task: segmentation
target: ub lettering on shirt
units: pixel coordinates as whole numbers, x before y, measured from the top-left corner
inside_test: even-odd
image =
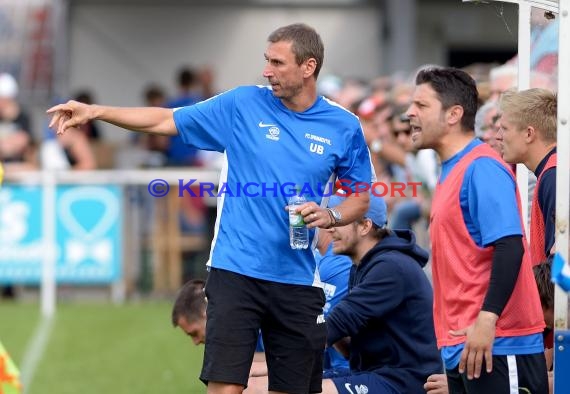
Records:
[[[371,181],[372,177],[369,154],[357,116],[347,116],[348,111],[321,96],[312,106],[303,112],[293,112],[285,107],[267,86],[245,86],[231,90],[190,107],[178,108],[174,113],[174,119],[183,142],[199,149],[222,151],[232,165],[223,169],[221,180],[231,189],[248,182],[270,185],[276,184],[309,185],[315,190],[326,183],[333,173],[354,183]],[[271,193],[261,193],[257,196],[237,198],[222,198],[218,205],[219,218],[209,265],[256,278],[284,283],[311,285],[315,283],[315,260],[310,250],[296,251],[289,247],[287,212],[282,208],[287,205],[286,196],[275,196]],[[250,162],[260,152],[270,158],[263,166],[239,165]],[[320,203],[321,197],[308,195],[308,200]],[[311,231],[310,242],[315,234]]]

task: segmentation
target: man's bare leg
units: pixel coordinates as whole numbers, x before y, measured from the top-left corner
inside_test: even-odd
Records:
[[[280,392],[268,391],[268,384],[267,375],[262,377],[253,377],[249,379],[248,384],[248,388],[242,394],[286,394]],[[329,379],[324,379],[322,385],[322,394],[339,394],[333,382]]]
[[[244,388],[242,385],[225,383],[213,382],[208,382],[207,390],[207,394],[240,394],[243,392]]]

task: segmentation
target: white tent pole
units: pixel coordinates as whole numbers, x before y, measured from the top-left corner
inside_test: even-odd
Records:
[[[519,5],[518,43],[518,89],[523,90],[528,89],[530,85],[530,74],[531,30],[531,6],[525,2],[521,2]],[[516,169],[516,176],[521,200],[522,214],[523,221],[526,235],[530,242],[529,220],[528,211],[529,211],[528,196],[528,170],[524,164],[518,163]]]
[[[41,293],[41,312],[44,317],[52,317],[55,311],[56,289],[55,267],[57,255],[56,250],[56,222],[55,218],[56,196],[56,181],[54,172],[50,171],[44,170],[42,174],[43,181],[42,202],[43,243],[44,251],[42,262]]]
[[[559,44],[558,61],[559,68],[558,85],[558,113],[557,136],[557,164],[556,225],[556,251],[568,262],[569,230],[569,201],[570,197],[569,186],[570,180],[569,176],[570,162],[570,48],[567,43],[570,38],[570,0],[560,0],[559,27]],[[568,330],[568,296],[556,285],[555,298],[555,328],[561,330]],[[567,262],[566,268],[568,271],[569,267]]]
[[[570,0],[553,1],[549,0],[503,0],[501,1],[519,4],[519,40],[518,44],[519,58],[519,90],[528,88],[530,66],[528,57],[530,53],[530,11],[531,5],[558,14],[559,22],[558,72],[557,154],[556,224],[556,250],[561,256],[565,262],[564,273],[570,277],[569,253],[570,187],[570,46],[566,44],[570,38]],[[568,295],[559,286],[555,286],[554,315],[554,394],[570,393],[570,382],[567,374],[570,360],[569,345],[570,332],[568,328]],[[518,177],[523,172],[528,175],[527,171],[519,171],[520,165],[517,170],[517,181],[521,190],[528,187],[528,183]],[[462,0],[468,2],[474,0]]]

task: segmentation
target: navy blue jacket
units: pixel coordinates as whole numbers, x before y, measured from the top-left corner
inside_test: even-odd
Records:
[[[433,322],[433,313],[432,288],[422,268],[428,261],[428,253],[416,245],[414,233],[407,230],[399,230],[384,238],[367,253],[359,264],[352,267],[349,286],[349,294],[334,307],[327,319],[328,338],[326,343],[330,346],[344,337],[351,337],[350,352],[350,368],[352,373],[365,372],[373,372],[379,374],[399,392],[425,394],[423,386],[428,376],[435,373],[442,373],[442,362],[436,344]]]

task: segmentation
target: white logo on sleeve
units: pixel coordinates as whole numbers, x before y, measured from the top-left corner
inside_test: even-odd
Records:
[[[325,323],[325,319],[324,314],[319,314],[321,315],[318,315],[316,320],[316,324],[321,324]]]
[[[368,387],[365,385],[356,385],[354,386],[355,392],[352,391],[350,383],[345,383],[345,387],[347,391],[351,394],[368,394]]]

